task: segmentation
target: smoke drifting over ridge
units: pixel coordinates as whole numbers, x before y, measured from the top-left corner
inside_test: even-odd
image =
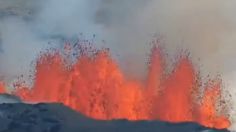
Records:
[[[236,55],[235,51],[236,47],[234,43],[236,42],[236,20],[234,16],[236,1],[232,0],[223,1],[221,0],[158,0],[66,0],[43,0],[39,1],[25,0],[0,0],[0,62],[0,75],[9,82],[17,76],[21,74],[29,74],[30,64],[41,50],[50,47],[60,47],[61,39],[71,39],[75,38],[83,33],[83,37],[97,39],[97,47],[104,46],[110,48],[113,55],[118,61],[124,71],[132,76],[139,76],[141,79],[145,71],[145,64],[147,60],[147,55],[151,46],[147,44],[155,35],[163,39],[163,46],[170,55],[172,61],[181,48],[189,50],[195,64],[200,65],[201,71],[204,76],[208,74],[213,75],[220,73],[223,77],[226,87],[234,95],[232,100],[236,100],[236,93],[234,81],[236,78],[235,65],[234,59]],[[106,40],[105,44],[100,43],[101,40]],[[92,38],[94,33],[97,38]]]

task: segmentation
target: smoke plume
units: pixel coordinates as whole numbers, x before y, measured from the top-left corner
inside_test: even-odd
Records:
[[[194,64],[200,68],[202,76],[221,74],[225,84],[225,88],[233,95],[232,100],[236,99],[235,81],[236,77],[236,72],[234,59],[236,56],[235,47],[236,37],[236,20],[234,16],[236,1],[232,0],[223,1],[221,0],[157,0],[43,0],[39,1],[23,0],[0,0],[0,74],[5,81],[10,82],[20,75],[28,75],[31,68],[31,63],[35,58],[39,52],[48,47],[55,47],[60,48],[64,40],[72,40],[81,36],[86,38],[95,40],[98,47],[104,46],[110,48],[113,56],[125,72],[132,77],[142,78],[145,73],[147,58],[150,48],[149,42],[157,36],[163,41],[162,44],[169,56],[170,62],[174,61],[176,55],[183,49],[189,51]],[[236,120],[236,113],[232,110],[232,121]],[[236,102],[233,102],[233,106],[236,106]],[[101,43],[103,39],[106,43]],[[236,128],[233,123],[232,128]]]

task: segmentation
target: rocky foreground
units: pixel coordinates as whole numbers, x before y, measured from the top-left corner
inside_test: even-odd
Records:
[[[174,124],[165,122],[155,121],[140,121],[132,122],[125,120],[103,121],[99,121],[88,118],[84,116],[79,113],[74,111],[67,107],[62,104],[58,104],[54,103],[50,104],[42,104],[44,103],[36,104],[12,103],[4,103],[0,105],[0,132],[215,132],[228,132],[228,130],[216,130],[207,128],[194,123],[182,123]]]

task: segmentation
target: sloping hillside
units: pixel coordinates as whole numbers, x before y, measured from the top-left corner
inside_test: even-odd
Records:
[[[142,121],[132,122],[125,120],[101,121],[93,120],[82,115],[61,104],[31,104],[15,103],[10,104],[0,104],[0,132],[199,132],[206,131],[204,132],[214,131],[223,132],[227,132],[227,130],[213,130],[206,128],[194,123],[185,123],[173,124],[164,122],[154,121]]]

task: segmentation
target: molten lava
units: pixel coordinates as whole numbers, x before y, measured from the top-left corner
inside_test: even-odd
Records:
[[[3,93],[7,92],[5,90],[4,83],[0,82],[0,94]]]
[[[159,48],[153,47],[150,59],[150,63],[146,81],[144,82],[135,80],[131,80],[124,75],[114,60],[110,56],[108,50],[96,50],[91,53],[85,48],[80,49],[77,56],[68,57],[70,53],[50,52],[41,55],[37,61],[33,87],[29,89],[21,87],[14,92],[25,101],[34,102],[61,102],[70,107],[92,118],[106,120],[114,119],[145,120],[160,120],[172,122],[184,122],[186,121],[197,122],[205,126],[217,128],[226,128],[230,126],[230,122],[226,116],[218,112],[216,106],[218,100],[221,93],[221,81],[216,81],[206,86],[205,91],[202,95],[200,91],[201,87],[200,81],[197,81],[199,77],[191,62],[187,56],[181,57],[171,73],[167,75],[165,67],[165,61]],[[68,64],[70,59],[75,61]],[[0,92],[4,90],[0,85]]]

